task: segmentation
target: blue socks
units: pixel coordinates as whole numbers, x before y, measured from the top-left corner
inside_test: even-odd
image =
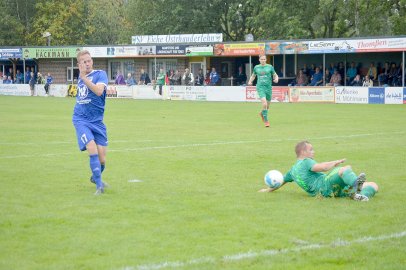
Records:
[[[92,173],[93,178],[96,184],[97,189],[98,188],[102,188],[103,186],[101,177],[102,167],[101,163],[100,163],[98,154],[94,154],[89,156],[90,160],[90,166]],[[103,164],[103,168],[104,170],[104,166]]]

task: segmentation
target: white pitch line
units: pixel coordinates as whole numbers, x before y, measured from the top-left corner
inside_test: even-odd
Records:
[[[406,236],[406,231],[402,231],[402,232],[376,236],[368,236],[349,241],[338,239],[328,244],[309,244],[304,246],[291,248],[278,249],[257,251],[257,252],[252,251],[231,255],[227,255],[220,258],[206,257],[184,261],[165,262],[154,264],[147,264],[136,266],[126,266],[120,270],[155,270],[169,268],[177,268],[198,265],[207,264],[224,263],[240,261],[248,259],[252,259],[260,257],[265,257],[274,256],[282,254],[295,253],[307,250],[312,250],[335,247],[348,246],[355,244],[361,244],[376,241],[380,241],[390,239],[398,239]]]
[[[108,152],[114,152],[116,153],[125,152],[144,151],[162,149],[172,149],[179,148],[196,147],[209,146],[224,145],[243,144],[247,144],[267,142],[299,141],[304,139],[302,138],[285,138],[283,139],[275,139],[257,140],[235,141],[224,141],[204,143],[198,143],[186,144],[174,145],[154,146],[138,147],[134,148],[116,149],[108,149]],[[400,132],[380,133],[374,133],[356,134],[336,136],[324,136],[320,137],[306,138],[309,140],[315,140],[334,139],[347,138],[362,137],[373,136],[386,135],[405,134],[406,131],[398,131]],[[66,155],[73,155],[78,152],[66,152],[64,153],[35,154],[25,155],[14,155],[0,156],[0,159],[6,159],[27,158],[50,157],[54,157]]]
[[[130,180],[128,180],[128,182],[133,183],[144,182],[142,180],[134,179]]]

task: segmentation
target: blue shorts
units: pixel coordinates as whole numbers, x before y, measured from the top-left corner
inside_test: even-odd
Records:
[[[90,141],[94,140],[97,145],[104,146],[108,146],[107,132],[106,127],[103,122],[97,122],[91,123],[83,121],[74,121],[73,124],[76,130],[76,132],[79,148],[82,151],[86,150],[86,146]]]

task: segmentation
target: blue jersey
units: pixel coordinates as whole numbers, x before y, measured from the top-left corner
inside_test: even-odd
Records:
[[[105,87],[102,95],[98,96],[88,88],[80,78],[79,79],[77,87],[77,91],[76,104],[74,108],[73,121],[78,121],[97,122],[103,120],[106,95],[106,91],[108,80],[106,72],[102,70],[94,70],[86,75],[88,79],[92,81],[94,84],[98,84],[102,83]]]
[[[52,84],[53,82],[53,77],[51,76],[47,76],[46,83],[48,84]]]

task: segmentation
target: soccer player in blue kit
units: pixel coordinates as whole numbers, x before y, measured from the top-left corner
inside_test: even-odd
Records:
[[[90,167],[92,172],[91,181],[96,184],[96,190],[95,195],[99,195],[103,193],[106,186],[102,181],[102,173],[105,167],[106,155],[106,150],[108,143],[106,127],[103,121],[105,105],[106,92],[108,81],[106,72],[102,70],[93,70],[93,61],[89,52],[84,50],[77,53],[77,61],[79,69],[79,79],[78,79],[76,103],[74,109],[72,121],[75,128],[80,151],[88,151],[90,162]]]

